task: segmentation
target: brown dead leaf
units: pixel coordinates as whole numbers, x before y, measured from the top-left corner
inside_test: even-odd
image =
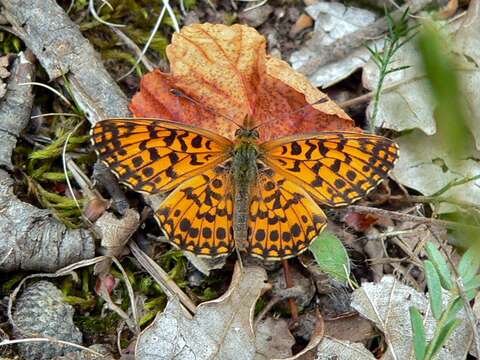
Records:
[[[174,34],[171,45],[167,46],[167,56],[170,61],[171,73],[163,73],[157,70],[144,76],[141,82],[140,92],[133,97],[130,107],[136,117],[158,117],[177,121],[209,129],[227,137],[232,137],[237,126],[226,117],[248,128],[269,121],[268,126],[260,127],[261,139],[267,139],[300,132],[312,132],[326,130],[352,129],[354,124],[350,117],[323,93],[311,85],[304,76],[294,71],[287,63],[266,54],[266,40],[255,29],[242,25],[227,26],[218,24],[197,24],[184,27],[180,33]]]

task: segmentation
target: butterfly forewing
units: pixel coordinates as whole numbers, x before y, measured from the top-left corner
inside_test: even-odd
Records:
[[[148,193],[154,193],[171,190],[187,179],[214,167],[228,158],[232,144],[230,140],[207,131],[168,121],[147,119],[109,119],[96,123],[92,130],[92,141],[99,158],[108,165],[113,172],[118,176],[119,181],[129,186],[136,191]]]
[[[248,252],[255,256],[271,260],[284,259],[295,256],[307,249],[309,245],[322,230],[326,224],[326,219],[324,213],[311,197],[299,186],[276,173],[271,169],[266,168],[259,170],[258,183],[252,195],[249,216],[249,226],[250,232]]]
[[[340,206],[350,204],[364,196],[388,175],[398,157],[398,148],[392,141],[386,138],[368,134],[344,132],[326,132],[321,134],[289,137],[265,143],[261,145],[264,160],[266,164],[279,173],[302,187],[318,201],[329,206]]]
[[[164,231],[171,242],[181,249],[189,251],[199,255],[210,256],[217,256],[227,254],[233,250],[234,244],[232,236],[232,214],[233,210],[232,191],[228,174],[228,168],[218,166],[184,182],[178,187],[163,201],[161,206],[155,215]]]

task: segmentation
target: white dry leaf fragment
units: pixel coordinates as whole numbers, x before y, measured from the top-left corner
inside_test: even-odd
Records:
[[[294,52],[289,59],[295,71],[317,57],[317,53],[322,47],[330,45],[345,36],[368,26],[376,20],[376,16],[374,12],[354,7],[349,7],[337,2],[322,2],[309,6],[305,10],[315,21],[315,25],[313,38],[306,43],[301,50]],[[365,48],[360,48],[351,53],[348,57],[322,66],[315,71],[309,78],[315,86],[325,88],[332,85],[345,78],[364,65],[370,58],[370,52]]]
[[[136,359],[141,360],[201,360],[228,359],[249,360],[254,359],[256,347],[253,325],[253,315],[255,303],[262,292],[269,288],[265,270],[260,267],[245,267],[242,272],[237,263],[230,286],[226,293],[219,298],[199,305],[194,316],[186,311],[175,298],[168,303],[164,312],[158,315],[152,324],[141,333],[136,345]]]
[[[6,93],[7,89],[7,85],[4,81],[4,79],[8,78],[10,75],[10,73],[7,68],[8,68],[9,64],[9,55],[0,57],[0,100]]]
[[[427,196],[432,195],[454,181],[480,175],[480,151],[476,149],[472,137],[464,139],[466,149],[468,149],[469,157],[460,159],[454,156],[455,151],[449,149],[442,139],[444,135],[438,133],[432,136],[425,136],[419,129],[395,139],[401,150],[401,155],[395,166],[393,174],[398,181],[404,185],[416,190]],[[480,203],[480,178],[463,184],[454,186],[443,193],[441,197],[472,203]],[[454,211],[456,207],[447,203],[441,203],[436,209],[437,213],[444,213]],[[428,151],[418,151],[421,149],[428,149]]]
[[[329,360],[333,359],[340,360],[374,360],[376,359],[371,352],[366,349],[363,344],[358,343],[354,343],[344,340],[340,340],[327,336],[325,336],[317,348],[317,352],[314,359],[317,360]]]
[[[257,324],[255,332],[256,349],[257,349],[254,360],[268,360],[276,358],[284,359],[284,358],[292,356],[292,347],[295,343],[295,339],[289,330],[288,324],[285,319],[275,319],[271,317],[268,317]]]
[[[412,332],[409,313],[409,308],[414,305],[424,316],[424,324],[427,340],[432,338],[435,328],[436,322],[429,310],[428,298],[423,294],[408,286],[403,284],[391,276],[386,276],[378,283],[363,283],[361,288],[354,291],[351,306],[364,317],[375,323],[379,330],[383,332],[388,348],[381,360],[415,360],[412,341]],[[437,355],[436,360],[456,360],[465,359],[472,340],[472,334],[470,326],[466,318],[465,311],[461,310],[457,316],[462,322],[453,333]],[[448,301],[448,296],[446,292],[443,300]]]

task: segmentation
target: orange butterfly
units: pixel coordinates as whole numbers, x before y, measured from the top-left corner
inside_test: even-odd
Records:
[[[317,203],[335,207],[350,204],[364,196],[388,175],[398,157],[398,147],[389,139],[374,135],[351,132],[322,132],[314,134],[290,136],[259,143],[257,129],[238,128],[234,142],[204,129],[164,120],[135,118],[131,119],[109,119],[98,122],[92,129],[93,144],[100,159],[110,167],[120,181],[136,191],[150,194],[171,191],[154,215],[172,244],[181,249],[203,256],[215,257],[231,253],[235,247],[257,257],[270,260],[278,260],[296,256],[305,250],[326,225],[326,216]]]

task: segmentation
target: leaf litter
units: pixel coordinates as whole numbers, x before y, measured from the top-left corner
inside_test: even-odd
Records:
[[[234,354],[236,359],[240,355],[253,355],[255,359],[285,358],[292,355],[292,347],[294,343],[294,339],[289,331],[287,322],[283,318],[279,319],[269,316],[259,322],[255,329],[253,319],[254,308],[260,294],[268,288],[265,283],[266,273],[255,268],[245,268],[252,272],[251,274],[235,275],[230,287],[224,295],[216,300],[204,303],[198,306],[195,315],[191,315],[173,295],[170,299],[164,312],[159,314],[153,323],[140,336],[137,346],[138,355],[145,356],[142,358],[163,358],[161,350],[166,352],[165,358],[193,358],[200,359],[207,352],[206,356],[222,354]],[[186,102],[180,107],[175,103],[181,101],[178,96],[170,97],[164,90],[173,83],[172,77],[185,75],[180,69],[188,64],[188,56],[179,56],[184,49],[178,52],[170,60],[179,60],[178,65],[173,64],[171,73],[162,73],[158,71],[148,75],[143,79],[151,79],[142,84],[143,96],[148,97],[149,92],[155,92],[160,88],[160,96],[142,110],[143,103],[137,111],[139,116],[145,113],[152,114],[146,116],[167,116],[164,114],[172,111],[177,113],[185,108],[187,112],[191,110]],[[253,35],[254,43],[262,48],[257,54],[247,48],[247,53],[255,57],[262,65],[266,64],[267,72],[267,78],[272,77],[274,82],[282,89],[282,83],[294,88],[303,95],[306,94],[304,103],[311,103],[319,96],[325,96],[307,83],[304,78],[297,76],[282,62],[268,57],[265,53],[260,40]],[[340,337],[336,338],[326,334],[316,352],[315,359],[326,359],[335,356],[341,359],[373,359],[371,352],[364,347],[365,339],[357,339],[360,343],[356,343]],[[330,14],[330,21],[326,21],[331,7],[336,9],[338,17],[338,9],[343,11],[342,15],[361,28],[361,24],[355,21],[355,15],[363,19],[362,10],[346,7],[342,10],[341,5],[323,3],[310,14],[317,19],[316,24],[318,28],[325,26],[321,30],[331,36],[330,43],[338,38],[336,31],[342,27],[332,27],[334,16]],[[380,300],[384,300],[380,295],[373,307],[374,311],[373,315],[368,309],[357,309],[364,317],[371,320],[391,343],[388,352],[382,357],[387,360],[393,351],[402,351],[394,333],[394,329],[387,326],[382,326],[385,322],[377,313],[384,314],[389,312],[388,307],[385,312]],[[387,291],[395,298],[397,290],[412,295],[414,299],[418,296],[423,299],[421,303],[425,305],[422,309],[428,310],[428,305],[423,297],[412,288],[405,286],[399,290],[388,282],[393,280],[386,277],[378,284],[364,284],[361,289],[356,290],[354,297],[361,297],[358,292],[363,291],[365,296],[371,296],[378,292],[383,294]],[[417,126],[410,127],[411,123],[402,124],[403,118],[385,127],[397,130],[421,128],[412,132],[419,136],[425,136],[421,131],[427,134],[434,134],[436,130],[434,118],[427,113],[418,120]],[[346,59],[346,66],[341,68],[341,74],[329,74],[330,78],[324,81],[333,83],[354,71],[359,65],[352,67],[351,59]],[[342,256],[337,263],[330,264],[340,277],[345,277],[338,269],[348,266],[348,272],[355,272],[355,265],[350,269],[349,259]],[[112,254],[119,255],[125,239],[117,239],[113,236],[111,244]],[[216,121],[210,112],[197,109],[202,116],[194,117],[197,121]],[[398,317],[400,329],[406,333],[410,325],[408,317],[405,313],[403,317]],[[479,63],[474,61],[476,54],[463,49],[464,58],[471,66]],[[279,134],[283,131],[297,130],[297,124],[289,124],[283,129],[273,129],[272,136]],[[320,109],[344,114],[341,110],[332,103],[327,102],[327,109],[320,103]],[[354,127],[348,116],[344,115],[345,122],[334,126],[348,129]],[[432,161],[443,169],[450,169],[450,163],[441,158],[442,161]],[[222,105],[224,109],[231,105],[237,107],[234,103],[237,99],[231,99]],[[409,152],[408,143],[401,143],[402,153]],[[209,94],[200,93],[199,97],[209,103]],[[160,111],[154,109],[160,102],[166,108]],[[231,129],[223,127],[217,131],[227,134]],[[158,352],[157,344],[154,340],[166,346]],[[308,309],[318,299],[316,298],[309,305],[307,300],[304,305]],[[181,90],[192,95],[191,89],[187,86]],[[237,315],[233,314],[232,310],[242,314],[243,319],[237,319]],[[191,79],[187,77],[180,79],[187,84]],[[204,271],[208,274],[212,268],[205,266]],[[321,339],[317,334],[312,346]],[[308,124],[301,124],[301,128],[308,129]],[[172,46],[166,55],[174,53]],[[459,173],[464,170],[455,168],[452,170]],[[218,123],[225,125],[225,118]],[[388,273],[388,269],[385,265],[383,272]],[[425,124],[420,123],[422,119],[427,119]],[[344,254],[346,249],[337,249]],[[319,14],[315,16],[313,12],[318,10]],[[209,124],[201,124],[201,126],[209,127]],[[400,137],[400,141],[409,134]],[[226,326],[225,319],[230,319]],[[384,292],[381,287],[388,288]],[[374,225],[384,230],[380,225]],[[261,307],[261,301],[256,305]],[[350,333],[346,329],[344,334]],[[180,41],[177,37],[177,46]],[[411,81],[416,80],[414,75]],[[284,107],[281,111],[287,111]],[[418,164],[419,168],[424,164]],[[359,233],[365,233],[362,229]],[[355,241],[358,235],[354,235]],[[368,71],[367,66],[364,73]],[[370,298],[371,303],[375,302]],[[348,24],[344,24],[347,29]],[[411,241],[415,241],[414,236]],[[316,319],[317,324],[320,319]],[[295,358],[299,356],[298,352]],[[259,72],[255,74],[263,74]]]

